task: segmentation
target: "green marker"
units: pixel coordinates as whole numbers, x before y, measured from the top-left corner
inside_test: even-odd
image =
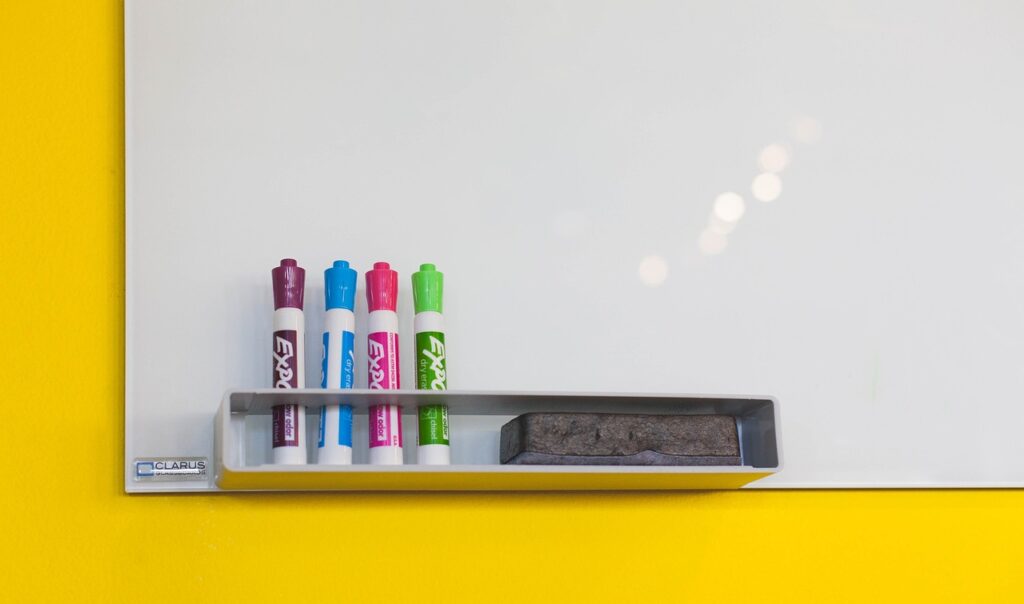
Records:
[[[415,314],[414,321],[415,342],[416,386],[418,390],[447,390],[447,382],[444,322],[442,311],[443,285],[443,274],[437,271],[433,264],[422,264],[419,271],[412,275]],[[448,409],[446,405],[426,405],[418,408],[418,463],[428,465],[450,465],[450,451]]]

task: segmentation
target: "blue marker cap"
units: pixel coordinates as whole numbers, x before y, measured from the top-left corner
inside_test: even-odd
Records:
[[[325,270],[325,293],[327,310],[342,308],[350,311],[354,310],[357,276],[357,272],[349,266],[348,261],[335,261],[332,268]]]

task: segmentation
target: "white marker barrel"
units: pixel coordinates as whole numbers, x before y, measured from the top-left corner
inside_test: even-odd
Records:
[[[322,387],[330,389],[353,388],[354,354],[353,349],[355,326],[355,317],[352,311],[340,308],[327,310],[325,317],[325,331],[323,335]],[[352,464],[352,408],[348,405],[325,405],[321,410],[317,464]]]
[[[272,342],[273,361],[272,378],[274,388],[292,389],[304,387],[304,370],[305,326],[302,308],[304,283],[304,271],[291,259],[281,260],[281,265],[272,271],[275,305]],[[305,407],[297,404],[276,405],[272,410],[272,455],[274,464],[303,464],[307,463],[305,427]]]
[[[400,388],[399,375],[398,316],[394,311],[379,310],[369,313],[368,322],[368,388],[385,390]],[[373,405],[369,410],[369,459],[371,464],[386,465],[399,465],[403,464],[401,413],[401,407],[393,404]]]
[[[416,389],[421,390],[447,391],[447,364],[443,309],[443,274],[437,270],[434,264],[427,263],[420,266],[420,270],[412,275],[415,314],[414,319],[414,357],[416,376]],[[420,465],[449,465],[451,457],[448,410],[446,404],[427,404],[418,407],[417,460]]]
[[[325,273],[325,330],[322,337],[322,361],[321,388],[348,389],[354,387],[354,350],[355,326],[354,307],[357,279],[357,274],[346,261],[338,260]],[[326,405],[321,407],[318,437],[318,449],[317,463],[322,464],[352,464],[352,407],[348,405]]]
[[[415,345],[416,345],[415,357],[417,365],[417,388],[421,390],[447,390],[446,369],[446,359],[444,335],[444,320],[441,312],[418,312],[414,318]],[[420,408],[418,414],[418,438],[417,463],[425,465],[450,465],[449,422],[447,405],[428,405]]]
[[[366,292],[369,312],[367,333],[368,388],[375,390],[400,389],[398,329],[397,302],[397,273],[385,262],[376,262],[372,270],[366,272]],[[402,450],[402,426],[401,407],[393,404],[380,404],[369,407],[369,458],[371,464],[386,465],[399,465],[403,463]]]

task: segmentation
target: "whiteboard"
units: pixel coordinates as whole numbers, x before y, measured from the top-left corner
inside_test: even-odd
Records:
[[[362,273],[376,260],[388,260],[400,272],[402,328],[411,334],[410,275],[421,262],[434,262],[446,275],[450,384],[452,389],[767,394],[779,400],[783,470],[753,487],[1024,486],[1024,370],[1024,239],[1018,232],[1024,221],[1024,5],[1011,2],[819,2],[390,0],[127,0],[126,13],[127,313],[126,482],[137,455],[211,455],[214,412],[225,389],[269,386],[270,269],[287,256],[307,268],[307,330],[316,335],[322,323],[322,272],[333,259],[348,259]],[[401,358],[404,384],[412,384],[411,350]],[[310,362],[306,383],[319,383],[318,364]],[[307,358],[319,358],[316,337],[309,337]],[[357,329],[365,325],[366,306],[360,298]]]

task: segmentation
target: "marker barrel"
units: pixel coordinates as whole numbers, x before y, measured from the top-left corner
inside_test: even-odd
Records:
[[[414,318],[414,329],[416,341],[416,354],[417,390],[447,390],[445,338],[443,314],[437,312],[418,312]],[[446,405],[425,405],[418,408],[418,443],[417,460],[419,464],[432,465],[450,465],[450,450],[448,409]]]
[[[416,387],[420,390],[447,390],[447,372],[443,309],[444,276],[433,263],[421,264],[418,271],[412,275],[412,282],[415,314],[414,321],[416,372],[417,376]],[[449,419],[447,405],[421,405],[418,410],[418,463],[426,465],[450,465]]]
[[[355,321],[354,312],[344,308],[331,308],[326,311],[325,320],[325,330],[322,337],[323,345],[321,388],[353,388],[355,359],[354,355]],[[348,405],[326,405],[321,407],[318,440],[318,452],[317,463],[347,465],[352,464],[352,407]]]
[[[376,390],[398,389],[400,385],[399,368],[398,317],[396,312],[388,310],[372,310],[368,317],[367,353],[368,363],[368,388]],[[369,459],[371,464],[384,465],[399,465],[403,463],[402,444],[401,407],[396,404],[373,405],[369,409]]]
[[[296,308],[285,307],[275,310],[273,320],[273,388],[304,388],[304,343],[305,332],[303,310]],[[305,407],[301,405],[288,404],[272,407],[272,440],[273,464],[306,464]]]

